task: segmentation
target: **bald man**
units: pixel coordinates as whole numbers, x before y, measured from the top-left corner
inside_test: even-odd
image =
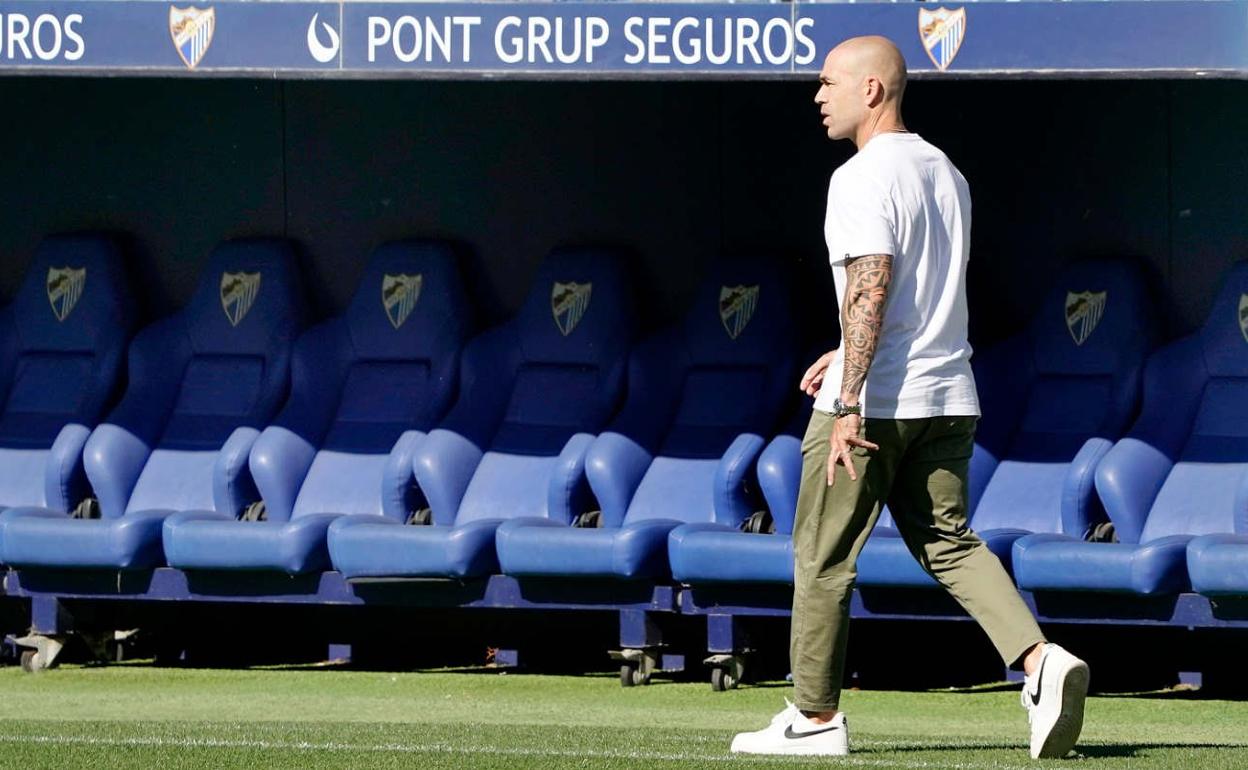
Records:
[[[817,400],[802,446],[803,470],[794,530],[795,576],[790,656],[794,682],[794,701],[763,730],[736,735],[731,750],[745,753],[839,755],[848,753],[847,723],[839,705],[847,639],[849,599],[856,575],[856,561],[886,502],[904,542],[923,568],[953,595],[988,634],[1006,665],[1026,671],[1022,699],[1031,723],[1031,757],[1062,757],[1073,747],[1081,730],[1089,674],[1086,663],[1046,640],[999,561],[968,527],[967,477],[979,407],[970,364],[965,277],[969,252],[971,205],[967,181],[941,151],[904,127],[900,108],[906,85],[906,65],[897,47],[883,37],[847,39],[826,56],[815,98],[830,140],[851,139],[859,151],[831,175],[824,232],[841,309],[842,347],[821,357],[804,374],[799,387]],[[938,650],[940,664],[957,665],[957,651]]]

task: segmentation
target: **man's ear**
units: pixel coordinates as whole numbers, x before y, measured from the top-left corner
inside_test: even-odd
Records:
[[[883,84],[879,78],[872,76],[867,76],[864,80],[864,96],[867,107],[874,107],[882,101],[884,96],[884,88]]]

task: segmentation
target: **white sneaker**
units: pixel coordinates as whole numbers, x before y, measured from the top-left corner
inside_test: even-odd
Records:
[[[786,708],[772,719],[768,727],[758,731],[738,733],[731,743],[731,751],[735,753],[790,755],[821,755],[832,756],[849,754],[847,724],[843,713],[838,713],[831,722],[824,724],[814,724],[786,699]]]
[[[1089,684],[1089,669],[1087,664],[1057,645],[1049,643],[1044,646],[1039,666],[1033,675],[1025,677],[1021,697],[1022,705],[1027,709],[1031,730],[1030,754],[1032,758],[1062,758],[1074,747],[1082,729],[1084,714],[1084,704]]]

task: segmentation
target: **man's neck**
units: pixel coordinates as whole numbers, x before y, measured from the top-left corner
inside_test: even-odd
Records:
[[[881,112],[864,122],[859,128],[855,136],[854,143],[860,152],[873,138],[882,134],[897,133],[908,133],[906,128],[900,116],[894,112]]]

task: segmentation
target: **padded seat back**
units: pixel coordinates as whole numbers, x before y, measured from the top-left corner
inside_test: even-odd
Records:
[[[810,399],[804,398],[792,414],[782,430],[772,441],[759,462],[758,472],[760,489],[773,520],[776,534],[792,535],[801,478],[801,444],[810,420],[812,404]]]
[[[750,511],[716,512],[714,500],[715,478],[726,450],[741,435],[771,436],[793,391],[798,335],[791,311],[791,296],[786,277],[773,260],[728,259],[715,264],[701,283],[682,323],[645,344],[630,364],[629,405],[611,430],[640,438],[639,443],[653,447],[655,455],[630,502],[623,523],[659,518],[695,522],[728,519],[722,523],[736,524]]]
[[[383,511],[383,471],[396,441],[407,430],[429,431],[445,412],[456,392],[460,349],[471,325],[466,297],[454,256],[444,243],[409,241],[385,244],[374,253],[345,316],[324,323],[301,338],[293,358],[291,400],[274,423],[300,435],[318,449],[299,488],[292,512],[273,510],[272,500],[282,497],[265,489],[270,477],[257,471],[256,481],[269,507],[270,519],[324,512],[402,515],[413,506],[397,499],[394,511]]]
[[[1184,378],[1159,372],[1157,398],[1168,404],[1194,403],[1189,417],[1180,410],[1171,410],[1172,418],[1183,433],[1177,446],[1182,447],[1152,506],[1140,534],[1141,543],[1171,535],[1194,535],[1248,531],[1248,262],[1240,262],[1228,274],[1203,328],[1193,337],[1174,344],[1182,359],[1166,361],[1166,369],[1192,371],[1199,379],[1199,389],[1183,382]]]
[[[1004,357],[988,352],[989,365],[975,368],[983,413],[976,452],[986,451],[998,461],[974,510],[972,524],[977,529],[1018,528],[1036,532],[1062,532],[1073,523],[1063,523],[1062,502],[1073,461],[1089,439],[1099,437],[1113,442],[1125,432],[1137,412],[1144,360],[1157,339],[1156,310],[1137,267],[1124,260],[1094,260],[1068,265],[1045,297],[1039,312],[1020,337],[1003,344]],[[974,464],[972,477],[984,474]]]
[[[188,305],[135,344],[131,370],[139,377],[130,387],[144,391],[143,376],[158,380],[146,386],[166,397],[147,404],[153,413],[142,420],[156,420],[155,442],[126,504],[126,512],[153,508],[214,509],[214,465],[226,439],[239,427],[262,428],[271,418],[287,392],[291,344],[307,317],[293,250],[285,241],[257,239],[227,242],[217,247]],[[129,409],[119,420],[124,421],[131,415]]]
[[[11,305],[0,312],[0,480],[0,506],[34,505],[61,508],[74,503],[85,493],[85,479],[73,479],[75,490],[61,489],[61,473],[47,466],[53,444],[67,425],[78,425],[85,435],[101,417],[118,385],[127,342],[135,326],[134,298],[125,273],[120,247],[108,237],[89,235],[50,236],[38,246],[33,261]],[[67,459],[77,467],[81,439]]]
[[[616,256],[596,251],[560,250],[548,257],[540,268],[522,308],[514,319],[474,340],[466,354],[462,378],[465,394],[444,426],[473,437],[486,450],[461,501],[455,521],[548,515],[548,482],[566,444],[575,434],[600,432],[623,396],[627,355],[636,330],[631,284]]]

